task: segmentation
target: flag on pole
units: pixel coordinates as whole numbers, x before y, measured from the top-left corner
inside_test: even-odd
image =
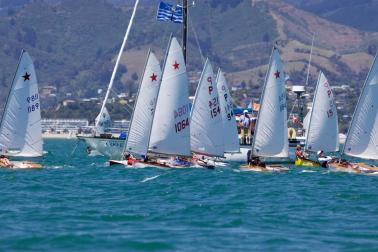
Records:
[[[171,21],[177,23],[183,23],[183,7],[179,5],[176,5],[176,7],[173,7],[173,5],[166,3],[161,1],[158,8],[157,15],[157,20],[162,21]]]
[[[178,23],[183,23],[183,7],[179,5],[177,5],[173,14],[173,22]]]

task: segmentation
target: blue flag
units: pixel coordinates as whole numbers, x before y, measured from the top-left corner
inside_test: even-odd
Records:
[[[179,5],[177,5],[173,15],[173,22],[178,23],[183,23],[183,7]]]
[[[178,5],[175,7],[173,7],[173,5],[163,2],[160,2],[157,14],[157,20],[162,21],[172,21],[176,23],[182,23],[183,21],[183,10],[182,6]]]

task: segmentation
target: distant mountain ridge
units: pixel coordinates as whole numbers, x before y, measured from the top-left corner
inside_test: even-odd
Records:
[[[216,67],[221,67],[226,72],[229,82],[234,85],[242,82],[253,90],[244,96],[240,93],[235,93],[237,103],[253,95],[257,96],[263,81],[272,46],[276,42],[281,52],[286,71],[290,76],[291,84],[304,84],[312,34],[316,33],[310,84],[315,85],[318,70],[323,70],[333,85],[347,84],[356,87],[361,86],[377,46],[378,33],[368,32],[333,22],[304,10],[303,2],[299,0],[272,1],[264,0],[239,0],[230,2],[226,0],[204,0],[195,2],[195,6],[190,8],[189,51],[188,68],[193,76],[197,76],[203,64],[199,51],[198,43],[205,57],[209,57]],[[113,4],[106,0],[99,1],[87,0],[36,0],[31,2],[18,0],[20,8],[0,18],[0,83],[5,91],[0,94],[4,99],[22,48],[28,49],[35,60],[38,75],[41,86],[52,85],[58,88],[57,98],[43,100],[45,107],[54,106],[66,98],[66,93],[71,93],[70,99],[98,97],[97,89],[106,88],[131,12],[131,2],[124,4],[117,0],[111,0]],[[150,0],[139,7],[126,51],[122,58],[122,65],[115,81],[115,92],[136,92],[147,51],[151,47],[162,61],[170,32],[179,37],[181,33],[180,25],[155,21],[155,17],[158,0]],[[310,3],[320,3],[322,0],[311,0]],[[7,1],[13,5],[17,2]]]
[[[367,31],[373,31],[378,32],[378,28],[376,24],[378,23],[378,1],[376,0],[313,0],[309,1],[305,0],[285,0],[285,1],[294,5],[297,7],[320,16],[328,20],[338,23],[350,26],[360,30]]]

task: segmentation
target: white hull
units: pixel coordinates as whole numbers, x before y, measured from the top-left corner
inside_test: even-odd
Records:
[[[240,152],[234,153],[226,153],[224,154],[225,158],[224,160],[228,162],[235,162],[246,163],[247,161],[247,154],[250,149],[251,151],[251,146],[246,146],[248,147],[240,147]]]
[[[111,159],[120,160],[122,155],[123,150],[125,141],[124,139],[114,139],[94,137],[85,137],[81,136],[77,138],[83,140],[84,140],[91,149],[96,151],[102,155],[103,155],[110,158]]]

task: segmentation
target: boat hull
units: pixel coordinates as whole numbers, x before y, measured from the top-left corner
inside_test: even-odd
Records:
[[[322,165],[319,162],[308,159],[303,159],[297,158],[295,161],[295,165],[298,166],[313,167],[317,167]]]
[[[228,162],[233,162],[246,163],[247,161],[247,154],[250,149],[251,151],[251,146],[245,146],[247,147],[242,147],[240,148],[240,152],[232,153],[226,153],[224,154],[225,158],[224,160]]]
[[[11,167],[0,166],[1,168],[16,169],[41,169],[42,167],[42,165],[34,162],[28,161],[11,161],[12,165]]]
[[[120,165],[122,165],[128,167],[129,165],[128,166],[128,161],[126,160],[109,160],[109,166]]]
[[[371,165],[364,163],[351,163],[344,165],[336,161],[337,162],[329,162],[328,164],[328,168],[332,169],[332,170],[345,172],[354,173],[364,174],[377,175],[378,173],[378,167],[373,165]]]
[[[253,165],[246,165],[248,164],[240,166],[240,168],[242,171],[246,171],[263,172],[288,172],[289,170],[289,168],[279,165],[266,165],[265,167],[261,166]]]
[[[88,146],[93,150],[95,150],[100,154],[115,160],[120,160],[122,156],[125,140],[123,139],[106,138],[94,137],[78,136],[78,139],[85,141]]]

